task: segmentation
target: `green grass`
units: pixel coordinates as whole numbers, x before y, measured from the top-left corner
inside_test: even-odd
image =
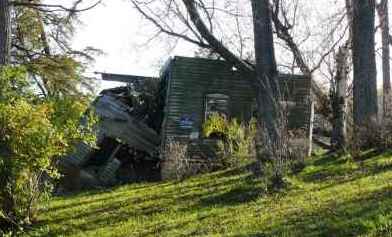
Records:
[[[167,182],[129,185],[98,192],[87,192],[67,197],[55,198],[43,212],[35,229],[27,234],[34,236],[168,236],[345,236],[392,236],[392,153],[376,154],[368,152],[359,161],[353,161],[347,157],[321,156],[309,160],[305,169],[297,175],[288,178],[289,185],[286,190],[276,193],[266,191],[263,179],[255,179],[245,169],[227,170],[188,179],[182,182]]]

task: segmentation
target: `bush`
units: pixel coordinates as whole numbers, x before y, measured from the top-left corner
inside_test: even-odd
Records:
[[[392,119],[386,118],[381,122],[377,121],[373,121],[369,122],[358,128],[349,129],[351,130],[348,133],[348,147],[350,155],[355,159],[361,157],[362,151],[369,149],[374,149],[383,150],[392,149]]]
[[[256,132],[256,122],[253,118],[248,124],[244,124],[239,123],[236,119],[229,120],[218,114],[214,112],[207,120],[203,125],[203,135],[206,137],[214,137],[220,140],[218,144],[219,149],[218,153],[224,167],[232,167],[242,163],[250,158],[255,156],[255,145],[254,141]]]
[[[272,138],[266,126],[261,121],[257,130],[258,134],[257,139],[258,153],[257,158],[258,156],[259,175],[268,176],[271,183],[271,187],[278,189],[285,187],[285,176],[291,171],[297,172],[303,169],[305,165],[304,159],[308,154],[308,140],[306,131],[303,129],[291,129],[288,124],[289,110],[288,104],[278,103],[278,115],[274,123],[276,135]]]
[[[167,172],[161,175],[166,179],[174,178],[178,180],[181,180],[188,176],[190,171],[190,166],[188,158],[188,146],[177,141],[169,141],[166,145],[164,153],[165,164],[164,162],[165,167],[162,167],[162,172]]]
[[[294,129],[288,131],[288,151],[290,166],[292,171],[296,173],[297,172],[301,171],[305,166],[305,158],[308,154],[307,143],[306,131],[302,129]]]
[[[83,128],[78,125],[87,105],[88,100],[78,97],[68,97],[48,99],[39,97],[30,92],[27,84],[22,83],[25,77],[22,71],[19,75],[14,67],[3,72],[1,80],[2,90],[6,92],[0,100],[0,224],[3,230],[27,225],[33,222],[36,216],[38,203],[49,196],[51,189],[51,180],[59,178],[56,166],[56,160],[71,151],[75,142],[83,140],[91,144],[96,140],[92,131],[92,127],[95,122],[94,116],[90,116],[89,125]],[[18,90],[14,90],[15,81],[20,82]]]
[[[392,118],[386,118],[383,123],[383,126],[381,130],[381,148],[386,149],[392,149]]]

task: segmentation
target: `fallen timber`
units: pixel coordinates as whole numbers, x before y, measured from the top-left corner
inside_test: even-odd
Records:
[[[139,121],[132,116],[126,111],[130,109],[126,105],[110,96],[104,95],[98,99],[95,105],[95,112],[100,118],[99,126],[100,132],[109,137],[117,138],[130,146],[142,151],[146,152],[153,156],[159,144],[160,139],[156,132],[141,121]]]
[[[75,151],[60,161],[60,169],[64,175],[63,182],[63,189],[68,190],[78,190],[82,188],[88,188],[100,186],[111,185],[121,182],[127,182],[148,179],[152,177],[158,177],[157,172],[153,174],[159,160],[158,150],[160,142],[160,138],[157,132],[148,125],[148,116],[152,117],[146,112],[150,108],[140,108],[144,101],[138,101],[139,97],[143,94],[139,82],[137,90],[131,89],[131,85],[124,87],[120,87],[102,91],[100,96],[91,104],[91,110],[93,110],[98,118],[98,122],[96,126],[97,134],[97,143],[99,150],[83,142],[76,144]],[[149,174],[140,174],[138,166],[151,166],[151,172],[145,171]],[[122,167],[126,174],[127,178],[118,179],[117,175]],[[141,167],[142,170],[147,168]]]

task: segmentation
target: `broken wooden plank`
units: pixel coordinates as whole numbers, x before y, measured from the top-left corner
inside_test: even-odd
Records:
[[[107,162],[107,163],[99,175],[99,180],[105,184],[108,185],[115,183],[115,179],[117,171],[120,167],[122,162],[115,158],[111,160]]]
[[[129,112],[130,108],[126,105],[113,97],[107,95],[103,95],[95,102],[95,111],[100,119],[99,130],[106,136],[119,139],[130,146],[142,151],[144,151],[150,154],[154,154],[158,148],[160,143],[160,137],[155,131],[142,122],[135,119]]]
[[[128,83],[132,83],[139,82],[151,79],[154,79],[154,77],[139,76],[133,75],[116,74],[110,73],[98,73],[101,74],[102,80],[107,81],[121,82]]]

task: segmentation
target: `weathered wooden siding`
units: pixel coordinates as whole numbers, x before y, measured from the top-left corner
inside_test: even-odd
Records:
[[[166,137],[177,137],[180,135],[188,136],[193,131],[199,132],[204,120],[204,111],[205,95],[212,93],[218,93],[230,96],[229,105],[230,115],[241,119],[245,119],[251,117],[251,102],[254,97],[254,91],[245,78],[241,78],[237,72],[233,71],[229,65],[223,61],[190,58],[176,57],[173,61],[170,69],[169,88],[167,103],[165,108],[166,118],[166,123],[164,127]],[[180,123],[181,116],[193,116],[194,124],[191,128],[181,128]]]
[[[211,154],[211,148],[210,141],[203,139],[201,133],[205,110],[205,98],[207,94],[224,94],[230,97],[229,102],[229,109],[230,117],[238,118],[242,122],[250,119],[252,115],[252,106],[255,102],[255,87],[251,76],[247,76],[232,68],[226,61],[196,58],[175,57],[169,66],[166,76],[166,80],[168,80],[168,88],[165,109],[164,121],[162,127],[162,138],[163,145],[170,139],[186,141],[191,141],[191,149],[195,155],[198,151],[203,151],[204,154],[197,154],[200,158]],[[309,96],[310,90],[310,80],[301,76],[281,75],[280,77],[290,95],[291,100],[295,101],[296,105],[289,115],[290,124],[294,127],[306,127],[309,118],[310,110],[310,100]],[[181,126],[181,118],[184,116],[192,117],[193,121],[193,125],[188,127]],[[190,133],[199,132],[199,139],[190,140]]]
[[[144,151],[153,156],[156,152],[160,142],[160,138],[156,132],[140,121],[138,121],[128,113],[129,107],[113,97],[104,95],[97,99],[94,105],[95,112],[99,118],[99,132],[105,136],[119,139],[130,146],[142,151]]]
[[[311,92],[311,82],[310,78],[299,75],[290,75],[284,74],[279,76],[282,83],[282,90],[288,90],[288,100],[295,102],[295,106],[289,111],[289,126],[292,128],[299,128],[308,129],[309,124],[309,120],[311,117],[311,106],[312,102],[310,94]]]

